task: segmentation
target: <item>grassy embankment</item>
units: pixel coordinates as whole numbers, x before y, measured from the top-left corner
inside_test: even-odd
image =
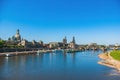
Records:
[[[115,59],[120,61],[120,50],[115,50],[110,53],[111,57],[113,57]]]

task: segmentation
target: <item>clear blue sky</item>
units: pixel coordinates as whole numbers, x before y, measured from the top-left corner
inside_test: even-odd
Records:
[[[17,29],[20,29],[20,34],[21,32],[22,37],[28,40],[35,40],[37,41],[42,40],[46,43],[53,41],[62,41],[63,36],[67,36],[68,42],[71,41],[73,36],[75,36],[77,44],[85,44],[89,43],[94,42],[101,44],[109,44],[120,43],[120,1],[118,0],[0,0],[0,37],[4,39],[7,39],[15,34]]]

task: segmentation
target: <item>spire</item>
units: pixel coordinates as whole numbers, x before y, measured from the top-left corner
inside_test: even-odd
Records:
[[[65,38],[66,40],[66,35]]]
[[[14,40],[21,41],[21,36],[19,32],[19,30],[18,28],[14,37]]]
[[[17,29],[17,34],[19,34],[19,29]]]
[[[64,39],[63,38],[63,43],[66,44],[67,44],[67,42],[66,35]]]
[[[75,37],[73,35],[73,38],[72,42],[75,43]]]

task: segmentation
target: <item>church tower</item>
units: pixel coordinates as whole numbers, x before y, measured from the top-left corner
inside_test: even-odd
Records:
[[[75,37],[73,35],[73,39],[72,41],[75,45]]]
[[[73,38],[69,45],[70,48],[75,49],[76,47],[75,37],[73,35]]]
[[[64,39],[63,38],[63,43],[66,44],[67,44],[67,40],[66,35]]]
[[[21,36],[19,32],[19,29],[18,29],[15,35],[16,36],[14,36],[16,41],[21,41]]]

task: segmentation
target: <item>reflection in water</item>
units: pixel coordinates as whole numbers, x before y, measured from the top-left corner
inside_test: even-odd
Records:
[[[97,52],[86,51],[86,52],[68,53],[57,52],[55,53],[50,53],[35,55],[16,56],[12,57],[1,57],[0,60],[0,80],[119,80],[120,78],[120,73],[113,69],[108,67],[97,64],[97,63],[99,59],[97,55],[102,52],[99,51]]]
[[[111,70],[108,75],[109,76],[120,76],[120,72],[117,70]]]
[[[53,55],[54,54],[50,53],[49,59],[51,60],[49,60],[50,64],[52,63],[52,59]]]
[[[65,65],[67,61],[66,62],[67,58],[67,53],[63,53],[63,59],[64,65]]]
[[[73,65],[75,64],[75,57],[76,53],[73,53],[71,54]]]

